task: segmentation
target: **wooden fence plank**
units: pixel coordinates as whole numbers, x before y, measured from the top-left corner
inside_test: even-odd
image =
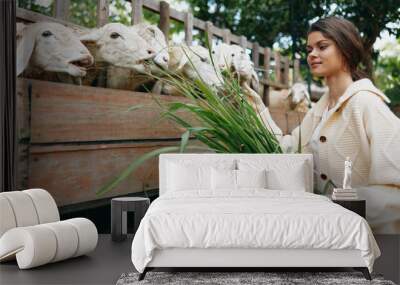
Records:
[[[228,29],[224,29],[223,32],[223,36],[222,36],[224,44],[225,43],[230,44],[231,40],[230,39],[231,31]]]
[[[99,27],[103,26],[108,23],[109,9],[109,0],[97,0],[97,27]]]
[[[253,45],[253,50],[252,48],[253,52],[252,53],[253,57],[254,67],[257,68],[259,67],[259,46],[258,42],[255,42]]]
[[[162,1],[160,3],[160,20],[159,27],[164,34],[168,43],[169,40],[169,36],[170,20],[170,7],[168,2]]]
[[[270,55],[271,53],[270,48],[265,48],[264,51],[264,79],[267,83],[269,79],[270,61]],[[263,100],[265,105],[268,106],[269,106],[269,85],[264,83],[263,94]]]
[[[58,206],[72,204],[112,196],[158,188],[158,159],[152,159],[146,162],[123,182],[112,191],[103,196],[99,197],[95,194],[98,190],[122,171],[135,159],[144,154],[155,149],[167,146],[178,145],[178,142],[153,142],[151,143],[134,143],[130,145],[111,145],[104,144],[94,149],[61,150],[63,149],[54,150],[52,147],[42,146],[32,146],[30,156],[31,156],[29,170],[29,188],[34,188],[38,187],[43,188],[49,191],[55,199]]]
[[[40,143],[79,142],[159,139],[180,138],[183,130],[168,120],[162,120],[158,122],[162,111],[155,102],[155,98],[163,104],[179,101],[188,101],[183,97],[157,95],[153,94],[74,85],[32,80],[31,127],[31,143]],[[189,121],[193,122],[190,116],[183,112],[182,116]],[[17,85],[26,84],[24,79],[18,79]],[[25,91],[25,100],[28,100],[27,92]]]
[[[55,0],[54,7],[54,16],[65,21],[68,21],[69,17],[70,0]]]
[[[300,74],[300,61],[299,59],[295,59],[293,65],[293,83],[299,82],[301,77]]]
[[[188,46],[190,46],[192,45],[193,37],[193,14],[189,12],[187,12],[185,18],[184,26],[185,32],[185,41]]]
[[[76,25],[76,24],[52,17],[51,17],[35,12],[21,8],[17,7],[16,12],[16,17],[19,21],[23,20],[25,22],[30,22],[28,23],[37,22],[54,22],[59,23],[79,32],[87,31],[89,29],[82,26]]]
[[[134,25],[139,23],[142,22],[143,18],[143,0],[132,0],[132,14],[131,24]]]
[[[247,40],[245,36],[240,36],[240,41],[239,45],[245,49],[246,51],[247,45]]]
[[[17,189],[28,189],[29,167],[29,158],[30,136],[30,101],[28,96],[26,96],[30,87],[29,86],[28,81],[24,81],[20,84],[16,84],[16,105],[17,111],[16,115],[17,137],[18,146],[17,149]]]
[[[212,22],[208,21],[206,23],[205,33],[208,39],[208,41],[210,48],[212,47],[213,39],[213,26]]]
[[[274,52],[275,71],[275,81],[278,83],[282,83],[281,63],[281,60],[280,53],[277,51]]]
[[[290,62],[288,56],[285,56],[284,58],[284,62],[283,75],[282,82],[283,84],[288,86],[289,88],[289,76]]]

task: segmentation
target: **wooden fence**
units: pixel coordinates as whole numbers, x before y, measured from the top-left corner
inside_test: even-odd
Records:
[[[143,21],[143,7],[160,15],[159,26],[168,40],[169,36],[170,20],[174,20],[184,24],[185,42],[190,46],[193,41],[193,30],[194,28],[207,33],[210,44],[214,37],[220,37],[225,43],[234,44],[238,44],[244,48],[251,51],[251,56],[257,71],[262,72],[263,75],[260,81],[264,88],[262,88],[264,102],[268,105],[268,96],[270,87],[278,89],[289,88],[290,85],[289,78],[290,67],[293,71],[292,81],[295,82],[299,79],[299,60],[295,59],[292,64],[287,56],[282,56],[278,51],[273,51],[268,47],[262,47],[256,42],[248,41],[246,37],[233,34],[229,29],[222,29],[213,25],[211,21],[204,21],[193,17],[193,14],[189,12],[181,12],[171,8],[169,4],[164,1],[148,0],[132,0],[131,23],[136,24]],[[17,17],[28,20],[36,21],[40,19],[55,20],[68,26],[80,29],[86,29],[68,22],[69,18],[69,12],[70,0],[55,0],[54,11],[54,18],[41,15],[24,9],[18,8]],[[97,0],[97,27],[105,25],[108,21],[109,9],[110,0]],[[272,70],[276,77],[271,81],[270,76]],[[261,67],[260,62],[261,56],[263,64]]]
[[[50,191],[59,206],[99,199],[94,193],[129,165],[134,159],[147,152],[163,146],[178,145],[183,130],[167,121],[158,121],[161,110],[155,105],[154,95],[162,103],[176,101],[177,97],[166,96],[144,93],[84,86],[71,85],[19,78],[17,82],[17,88],[19,156],[19,189],[41,187]],[[258,44],[247,41],[245,37],[231,34],[229,30],[217,28],[210,23],[194,18],[192,14],[175,11],[166,2],[146,1],[133,1],[132,23],[141,22],[143,7],[160,13],[160,27],[167,36],[170,19],[181,21],[185,26],[185,41],[190,44],[193,38],[193,28],[208,31],[208,35],[222,37],[225,42],[237,43],[252,50],[252,58],[258,68],[260,56],[264,56],[264,78],[261,82],[266,86],[264,98],[268,95],[268,87],[285,88],[289,86],[289,59],[273,52],[268,48],[262,48]],[[158,188],[158,159],[153,159],[144,164],[132,175],[104,198]],[[54,12],[55,17],[50,17],[20,8],[17,9],[17,19],[24,22],[55,21],[81,31],[87,29],[68,21],[69,0],[56,0]],[[293,112],[286,113],[270,110],[274,119],[286,134],[299,123],[303,115]],[[97,26],[105,25],[108,18],[108,0],[98,0],[97,13]],[[268,74],[271,67],[275,69],[275,82],[269,81]],[[130,106],[142,106],[132,111],[128,111]],[[186,100],[180,96],[178,100]]]

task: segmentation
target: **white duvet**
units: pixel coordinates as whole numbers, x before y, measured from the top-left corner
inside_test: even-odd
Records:
[[[360,216],[332,202],[328,198],[318,195],[304,192],[252,189],[230,192],[210,193],[194,191],[187,191],[167,193],[153,201],[141,223],[135,235],[132,246],[132,261],[136,269],[141,273],[151,260],[155,249],[176,248],[259,248],[344,249],[359,249],[367,267],[371,273],[374,261],[381,254],[367,222]]]

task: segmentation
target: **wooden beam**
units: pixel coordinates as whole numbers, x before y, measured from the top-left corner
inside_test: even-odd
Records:
[[[99,197],[95,194],[103,186],[119,174],[133,161],[148,152],[167,146],[179,146],[179,141],[152,142],[113,144],[100,143],[91,145],[82,145],[78,147],[65,146],[59,145],[55,146],[37,145],[32,146],[30,150],[29,169],[29,183],[28,188],[42,187],[49,191],[59,206],[94,200],[101,198],[136,192],[141,192],[147,189],[153,189],[158,188],[158,158],[153,158],[145,162],[133,173],[114,189],[106,194]]]
[[[193,14],[189,12],[187,12],[185,18],[184,24],[185,34],[185,41],[188,46],[190,46],[192,45],[193,37]]]
[[[159,27],[164,34],[167,41],[168,42],[169,41],[169,37],[170,19],[170,8],[169,3],[165,1],[161,1],[160,4],[160,20]]]
[[[229,44],[230,44],[231,40],[230,41],[231,31],[228,29],[224,29],[223,32],[222,39],[223,37],[223,42]]]
[[[284,59],[284,65],[282,82],[283,84],[288,86],[289,84],[289,72],[290,64],[288,56],[285,56]]]
[[[264,51],[264,77],[265,83],[262,85],[264,86],[263,97],[264,104],[267,106],[269,106],[269,89],[270,85],[267,83],[269,80],[270,59],[270,55],[271,53],[270,48],[265,48]]]
[[[259,66],[259,46],[258,42],[254,42],[256,43],[253,43],[252,53],[254,65],[254,67],[258,68]]]
[[[239,45],[242,47],[246,50],[247,48],[247,40],[245,36],[240,36],[240,40]]]
[[[143,0],[132,0],[132,14],[131,24],[134,25],[142,22],[143,18]]]
[[[299,82],[301,77],[300,74],[300,61],[299,59],[295,59],[293,65],[293,83]]]
[[[156,102],[155,98],[162,104],[168,104],[174,102],[189,102],[183,97],[158,95],[146,93],[110,89],[87,86],[80,86],[36,80],[17,79],[18,109],[26,111],[29,105],[31,106],[30,123],[28,117],[19,116],[19,138],[29,137],[32,143],[43,143],[47,144],[101,141],[106,142],[131,141],[155,139],[177,139],[181,137],[183,129],[169,120],[162,120],[156,124],[154,124],[160,117],[162,111]],[[191,123],[195,123],[194,118],[184,111],[179,113]],[[30,104],[28,88],[30,83],[32,87],[31,102]],[[138,106],[135,110],[129,112],[129,107]]]
[[[109,0],[97,0],[97,27],[101,27],[108,23],[109,9]]]
[[[69,17],[70,1],[71,0],[55,0],[54,7],[54,16],[59,19],[61,19],[65,21],[68,21]]]
[[[209,47],[212,48],[213,38],[213,26],[212,22],[208,21],[207,20],[206,24],[205,32],[207,39],[208,37]]]
[[[18,20],[22,20],[25,22],[32,22],[30,23],[39,22],[54,22],[59,23],[79,32],[81,32],[89,30],[88,28],[74,24],[75,23],[68,22],[64,20],[52,17],[47,16],[42,14],[25,9],[21,8],[17,8],[16,11],[16,17]]]
[[[277,51],[274,52],[275,70],[275,82],[280,84],[282,82],[281,65],[281,60],[280,53]]]

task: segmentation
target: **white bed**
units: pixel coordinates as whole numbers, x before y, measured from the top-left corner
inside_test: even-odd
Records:
[[[140,279],[144,278],[146,271],[156,267],[308,267],[354,267],[362,270],[366,278],[370,278],[374,260],[381,254],[366,220],[356,214],[332,202],[326,197],[312,194],[313,176],[312,156],[304,154],[168,154],[160,156],[159,164],[160,178],[160,197],[153,202],[142,221],[134,238],[132,246],[132,261],[137,270],[142,273]],[[253,180],[264,181],[264,177],[274,189],[262,187]],[[230,185],[229,176],[235,174],[235,186]],[[276,190],[280,187],[294,188],[290,190]],[[191,176],[191,169],[197,169],[195,175]],[[211,176],[207,171],[212,167]]]

